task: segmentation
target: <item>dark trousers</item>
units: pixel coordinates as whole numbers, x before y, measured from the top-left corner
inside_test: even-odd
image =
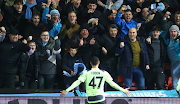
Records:
[[[38,79],[38,88],[41,89],[53,89],[53,85],[55,80],[55,74],[49,74],[51,75],[47,74],[39,74]]]
[[[16,74],[5,73],[1,72],[0,75],[0,88],[10,88],[14,89],[15,87],[15,78]]]
[[[146,74],[146,83],[147,89],[152,90],[154,89],[154,83],[156,83],[156,86],[158,90],[163,90],[165,86],[164,87],[165,82],[165,78],[164,69],[161,67],[154,67],[153,69],[149,69]]]
[[[26,77],[25,80],[24,87],[22,88],[27,89],[37,89],[37,86],[38,84],[37,80],[30,78]]]

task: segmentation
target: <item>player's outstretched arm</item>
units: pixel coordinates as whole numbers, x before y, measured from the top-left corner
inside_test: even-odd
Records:
[[[131,91],[130,93],[129,88],[124,89],[124,88],[121,87],[112,80],[109,80],[108,82],[110,86],[118,90],[123,92],[128,96],[132,95],[131,94]]]
[[[60,96],[63,97],[65,97],[66,94],[73,89],[78,86],[81,82],[80,80],[75,80],[77,81],[73,82],[73,84],[65,90],[61,91],[59,92],[61,92]]]

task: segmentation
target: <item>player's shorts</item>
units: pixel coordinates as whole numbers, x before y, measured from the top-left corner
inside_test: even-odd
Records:
[[[96,103],[87,103],[90,104],[106,104],[106,100],[104,100],[104,101]]]
[[[104,97],[102,95],[98,95],[96,96],[90,96],[88,97],[88,101],[100,101],[102,102],[94,103],[89,103],[92,104],[105,104],[105,100],[103,101],[102,101]]]

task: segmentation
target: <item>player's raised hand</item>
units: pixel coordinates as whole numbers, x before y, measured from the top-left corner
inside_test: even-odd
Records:
[[[61,92],[60,97],[64,98],[67,93],[67,91],[65,90],[61,91],[59,92]]]
[[[131,92],[128,90],[131,88],[125,88],[125,89],[124,93],[128,96],[131,96]]]

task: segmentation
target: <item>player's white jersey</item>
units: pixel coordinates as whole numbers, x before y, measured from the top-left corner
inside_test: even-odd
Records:
[[[104,91],[104,85],[105,81],[108,82],[113,80],[109,73],[107,71],[101,70],[98,68],[92,68],[91,70],[87,70],[83,72],[83,74],[77,79],[81,81],[81,82],[85,82],[86,86],[86,91],[88,98],[88,102],[89,102],[93,103],[98,102],[105,100]]]

